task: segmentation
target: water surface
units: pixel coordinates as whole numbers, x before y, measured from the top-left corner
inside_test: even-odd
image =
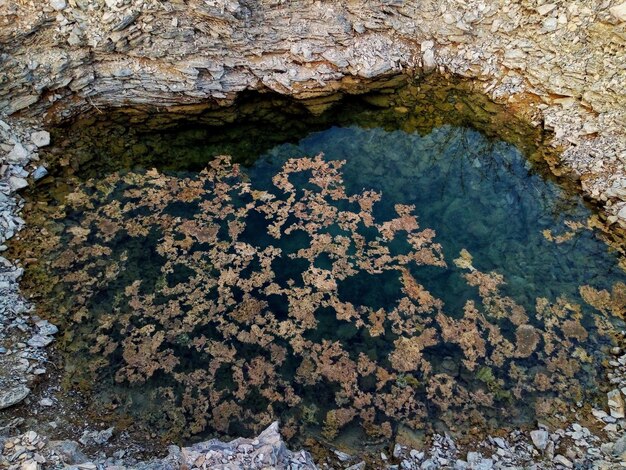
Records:
[[[586,226],[591,212],[580,199],[538,175],[516,147],[466,127],[436,126],[429,134],[353,126],[331,127],[266,151],[247,169],[218,158],[201,172],[143,170],[119,171],[81,183],[67,198],[49,229],[55,242],[47,257],[57,315],[64,319],[69,382],[91,385],[95,408],[115,410],[177,437],[254,434],[277,418],[288,438],[301,439],[311,435],[329,442],[391,442],[399,428],[430,431],[435,426],[460,434],[476,427],[487,430],[567,413],[579,401],[595,403],[605,373],[601,362],[626,301],[625,276],[615,255]]]

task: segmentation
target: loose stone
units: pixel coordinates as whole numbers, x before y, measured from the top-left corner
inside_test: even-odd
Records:
[[[366,462],[362,461],[345,469],[348,470],[365,470],[366,468]]]
[[[552,3],[548,3],[537,7],[537,12],[541,15],[543,16],[549,13],[554,10],[557,6],[556,4]]]
[[[50,5],[54,10],[61,11],[65,9],[67,5],[66,1],[64,0],[50,0]]]
[[[48,171],[44,166],[40,166],[36,168],[36,169],[32,174],[34,180],[37,181],[43,178],[48,175]]]
[[[49,344],[53,342],[54,338],[50,336],[40,335],[41,334],[36,334],[26,342],[30,347],[35,347],[39,348],[48,346]]]
[[[618,457],[616,458],[626,459],[626,434],[616,441],[612,447],[612,452],[613,456]]]
[[[108,442],[111,438],[113,434],[114,429],[115,428],[111,427],[107,429],[102,431],[85,431],[78,441],[84,445],[102,445]]]
[[[574,466],[572,462],[567,458],[565,456],[558,454],[554,459],[554,463],[562,465],[567,468],[573,468]]]
[[[20,402],[26,398],[30,393],[30,389],[23,385],[19,385],[10,389],[6,390],[0,390],[0,409],[7,408],[16,404]]]
[[[11,192],[16,192],[28,186],[28,183],[26,179],[19,177],[15,176],[11,176],[9,179],[9,186],[11,190]]]
[[[625,418],[625,404],[623,396],[621,394],[620,390],[615,389],[607,393],[608,401],[608,405],[610,410],[610,414],[613,418],[620,419]]]
[[[542,23],[544,32],[552,32],[556,30],[557,28],[557,19],[555,18],[547,18]]]
[[[349,454],[342,452],[338,450],[335,450],[334,452],[337,457],[338,457],[340,461],[344,462],[349,460],[352,458]]]
[[[42,147],[46,146],[50,144],[50,133],[46,131],[39,131],[31,134],[31,139],[34,144],[38,147]],[[61,1],[65,4],[65,0],[56,0]]]
[[[46,320],[41,320],[35,323],[39,331],[40,334],[46,336],[50,336],[54,335],[58,333],[58,327]]]
[[[7,161],[10,163],[23,165],[27,163],[29,154],[28,150],[20,143],[16,143],[11,151],[7,156]]]
[[[549,433],[544,430],[535,430],[530,433],[532,441],[536,448],[542,451],[545,450],[549,440]]]

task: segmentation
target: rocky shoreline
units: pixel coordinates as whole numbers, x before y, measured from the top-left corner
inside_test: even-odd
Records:
[[[346,94],[359,94],[402,72],[419,75],[435,72],[474,80],[475,88],[498,102],[505,103],[530,122],[554,134],[553,145],[564,149],[559,162],[554,162],[554,171],[571,173],[580,180],[584,195],[601,205],[607,224],[626,229],[626,139],[624,135],[624,110],[626,106],[622,50],[626,42],[625,5],[612,1],[554,3],[478,1],[453,2],[361,1],[343,5],[307,0],[286,3],[277,1],[251,3],[227,0],[162,3],[155,0],[58,2],[35,4],[4,2],[0,13],[3,23],[0,39],[5,51],[0,67],[4,74],[0,91],[0,111],[13,117],[52,125],[76,116],[122,106],[158,111],[194,113],[210,104],[228,104],[243,90],[272,91],[303,100],[312,112],[320,113]]]
[[[601,223],[617,241],[626,225],[626,75],[623,64],[626,41],[626,5],[611,1],[554,3],[477,1],[455,2],[361,1],[343,5],[305,0],[297,2],[192,1],[188,2],[61,0],[32,4],[0,1],[0,42],[4,50],[0,58],[0,250],[25,224],[20,214],[23,204],[18,192],[45,174],[45,162],[39,162],[38,149],[50,143],[43,128],[83,113],[96,113],[118,106],[192,113],[206,101],[225,105],[245,90],[273,91],[301,99],[314,112],[321,112],[343,95],[360,93],[401,72],[419,75],[434,72],[473,79],[477,88],[537,126],[554,133],[553,145],[562,149],[559,161],[550,162],[554,172],[572,174],[580,181],[582,193],[601,207]],[[490,438],[470,450],[460,449],[447,436],[434,436],[432,448],[426,451],[398,446],[381,460],[391,468],[623,468],[626,464],[624,401],[626,394],[626,344],[622,333],[621,347],[614,350],[606,410],[576,410],[581,422],[551,431],[541,426],[530,433],[514,432],[510,436]],[[18,417],[0,432],[5,437],[0,466],[25,469],[62,467],[64,463],[86,468],[316,468],[310,455],[286,451],[274,424],[255,440],[203,443],[185,449],[171,448],[168,458],[141,463],[123,455],[84,457],[75,443],[52,441],[34,432],[24,430]],[[53,371],[45,352],[57,331],[52,324],[33,316],[31,306],[19,293],[20,262],[0,256],[0,408],[7,408],[29,399],[29,391]],[[339,451],[335,463],[317,462],[318,468],[366,468]]]

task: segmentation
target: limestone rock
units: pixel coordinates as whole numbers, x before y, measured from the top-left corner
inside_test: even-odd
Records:
[[[82,436],[80,437],[79,442],[84,445],[103,445],[109,441],[113,434],[114,430],[113,426],[105,430],[99,431],[96,430],[92,431],[84,431]]]
[[[26,179],[19,177],[15,176],[11,176],[9,179],[9,186],[12,192],[16,192],[28,186],[28,183]]]
[[[10,389],[4,390],[0,390],[0,409],[7,408],[16,404],[20,402],[26,398],[30,393],[30,389],[24,385],[18,385]]]
[[[612,447],[612,452],[614,457],[622,458],[626,458],[626,434],[619,439],[618,439]]]
[[[366,468],[366,462],[362,461],[358,463],[346,468],[345,470],[365,470]]]
[[[558,22],[556,18],[547,18],[543,21],[542,26],[542,30],[545,32],[552,32],[556,30],[558,25]]]
[[[28,341],[27,344],[32,347],[42,348],[47,346],[54,341],[53,337],[45,335],[38,334],[34,334]]]
[[[543,16],[544,16],[554,10],[557,6],[557,5],[553,3],[549,3],[540,6],[536,9],[539,14]]]
[[[50,133],[46,131],[39,131],[31,134],[31,139],[34,144],[38,147],[42,147],[46,146],[50,144]]]
[[[65,0],[50,0],[50,6],[55,10],[60,11],[64,10],[67,6],[67,4]]]
[[[29,153],[24,146],[20,143],[16,143],[11,151],[7,156],[7,162],[14,164],[24,165],[28,162],[29,158]]]
[[[74,465],[84,463],[88,461],[88,459],[79,449],[79,444],[74,441],[65,440],[67,441],[54,441],[50,442],[50,448],[52,449],[63,457],[66,464]]]
[[[530,433],[532,441],[536,448],[542,451],[546,449],[549,441],[549,433],[544,430],[535,430]]]
[[[624,399],[621,394],[620,390],[615,389],[607,393],[608,400],[608,404],[610,411],[611,416],[618,419],[622,419],[626,417],[625,412],[625,404]]]
[[[30,95],[23,95],[19,96],[10,102],[7,112],[11,114],[26,108],[32,105],[38,101],[41,95],[28,94]]]
[[[434,51],[434,41],[425,41],[421,43],[421,48],[423,55],[422,59],[423,63],[423,68],[425,72],[433,71],[436,67],[436,63]]]
[[[560,464],[561,465],[566,468],[574,468],[574,463],[564,456],[559,454],[554,459],[554,463]]]
[[[274,422],[255,439],[239,438],[226,443],[215,439],[195,444],[190,447],[183,448],[178,455],[180,465],[191,467],[201,460],[205,468],[222,468],[223,464],[228,461],[235,462],[239,465],[232,468],[284,468],[313,469],[317,468],[306,451],[294,452],[288,450],[279,433],[278,423]]]
[[[626,22],[626,2],[622,3],[613,7],[609,10],[612,15],[617,19],[622,22]]]
[[[58,333],[58,327],[55,325],[46,320],[39,320],[41,321],[37,321],[35,325],[36,325],[39,331],[39,334],[47,336],[52,336]]]
[[[33,460],[27,460],[20,465],[20,470],[39,470],[42,468],[41,467],[38,462],[37,462]]]

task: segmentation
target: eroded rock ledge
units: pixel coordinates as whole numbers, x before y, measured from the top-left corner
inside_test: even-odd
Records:
[[[436,70],[477,80],[476,86],[497,100],[506,102],[537,125],[555,133],[555,143],[566,148],[559,164],[581,178],[584,193],[605,205],[609,221],[626,227],[626,139],[624,131],[625,81],[623,48],[626,44],[625,6],[615,1],[585,1],[550,3],[526,0],[518,3],[491,0],[459,2],[453,1],[366,0],[344,3],[306,0],[290,1],[199,0],[166,2],[151,0],[57,0],[48,2],[2,2],[0,41],[3,47],[0,65],[3,75],[0,91],[0,108],[4,113],[56,122],[83,112],[121,106],[146,106],[163,110],[210,101],[230,101],[242,90],[271,90],[301,98],[318,98],[318,106],[337,92],[357,93],[365,90],[368,80],[407,71],[418,75]]]
[[[554,171],[572,173],[580,180],[583,193],[601,205],[606,224],[626,228],[626,74],[624,67],[626,39],[626,5],[618,1],[550,2],[460,1],[362,0],[343,3],[307,0],[291,1],[197,0],[162,2],[154,0],[83,0],[17,1],[0,0],[0,145],[0,245],[19,231],[21,203],[16,193],[43,171],[36,153],[40,143],[32,132],[84,113],[97,113],[112,107],[136,107],[164,111],[193,111],[195,106],[206,102],[229,103],[243,90],[269,90],[306,100],[312,111],[320,112],[342,95],[365,92],[372,83],[402,72],[419,76],[433,71],[473,79],[475,87],[536,125],[554,133],[553,145],[563,148],[560,159],[551,163]],[[474,452],[460,456],[453,443],[440,435],[429,455],[399,448],[404,468],[441,468],[447,465],[462,468],[485,468],[521,465],[543,459],[541,467],[569,468],[576,463],[610,469],[626,459],[626,442],[603,443],[585,428],[575,424],[561,433],[509,436],[508,440],[497,438],[481,444],[484,455]],[[17,284],[22,272],[12,262],[0,257],[0,309],[4,352],[0,355],[4,388],[21,395],[46,366],[45,341],[33,341],[43,326],[29,316],[27,303],[19,295]],[[32,440],[39,437],[28,434],[14,439],[31,454],[11,452],[5,444],[3,457],[9,466],[31,468],[54,461],[38,462]],[[597,409],[594,417],[612,428],[605,431],[616,440],[624,423]],[[624,383],[626,356],[620,350],[615,361],[615,384]],[[205,452],[203,462],[187,460],[184,465],[211,468],[231,468],[228,461],[209,465]],[[575,442],[564,455],[553,452],[560,439]],[[301,469],[314,466],[305,454],[281,454],[300,460]],[[159,468],[183,465],[182,460],[152,462]],[[259,462],[258,468],[269,465],[287,468],[287,461]],[[101,464],[116,465],[121,463],[101,460]]]

